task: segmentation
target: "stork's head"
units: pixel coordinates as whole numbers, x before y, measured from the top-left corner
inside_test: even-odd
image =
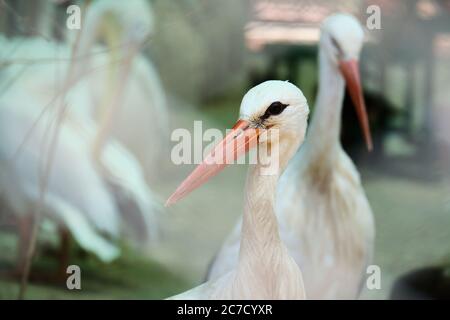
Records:
[[[125,38],[132,42],[136,43],[137,45],[141,45],[153,34],[154,30],[154,16],[152,8],[148,2],[143,0],[135,0],[131,1],[128,1],[126,7],[128,8],[125,13],[123,9],[119,15],[121,23],[124,27],[125,31]]]
[[[271,80],[262,83],[249,90],[245,95],[241,103],[239,117],[241,121],[245,121],[250,128],[265,129],[278,129],[281,136],[295,132],[300,132],[306,129],[306,120],[309,110],[306,99],[300,89],[288,81]]]
[[[127,47],[131,46],[138,49],[151,35],[154,30],[154,16],[152,8],[148,2],[144,0],[122,1],[98,0],[89,5],[86,18],[86,24],[94,26],[89,30],[95,38],[95,26],[100,22],[99,36],[104,39],[113,47]]]
[[[350,95],[354,105],[364,134],[367,147],[370,151],[372,148],[372,142],[365,104],[362,92],[359,71],[359,59],[360,53],[364,40],[364,32],[359,22],[351,15],[339,13],[332,15],[325,19],[321,27],[320,49],[324,52],[326,58],[337,68],[344,78]]]
[[[359,22],[351,15],[339,13],[340,14],[335,14],[328,17],[323,21],[321,28],[320,46],[324,49],[327,54],[328,58],[335,62],[337,66],[341,61],[358,60],[364,39],[364,32]]]
[[[206,156],[204,160],[180,185],[167,201],[165,205],[170,205],[176,202],[204,183],[219,172],[224,169],[230,159],[234,160],[248,152],[251,148],[260,145],[269,146],[272,150],[276,149],[278,153],[272,152],[270,156],[277,156],[288,160],[297,149],[299,144],[303,141],[307,125],[309,109],[306,99],[300,89],[288,82],[282,81],[266,81],[249,90],[244,97],[241,104],[239,119],[223,140],[214,147],[210,154]],[[283,159],[279,159],[281,165],[283,165]]]

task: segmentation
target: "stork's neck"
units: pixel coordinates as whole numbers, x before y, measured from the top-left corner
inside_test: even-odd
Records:
[[[345,84],[344,80],[336,65],[331,62],[322,48],[319,51],[319,85],[314,112],[308,133],[308,138],[305,146],[308,150],[307,154],[310,162],[316,162],[320,158],[326,157],[330,158],[336,155],[341,148],[340,139],[341,114],[344,94]]]
[[[268,246],[276,248],[280,243],[280,239],[277,222],[274,210],[276,187],[279,175],[261,175],[261,167],[258,165],[252,165],[248,173],[246,186],[247,190],[245,196],[244,213],[243,218],[241,242],[241,258],[246,258],[250,255],[264,255],[263,248]]]
[[[74,79],[78,79],[85,76],[91,65],[91,58],[92,54],[91,50],[94,44],[96,37],[98,36],[99,26],[101,22],[101,17],[93,17],[94,13],[92,10],[88,10],[87,13],[86,18],[83,22],[83,28],[78,31],[77,38],[75,41],[75,45],[73,54],[74,56]]]
[[[264,167],[260,164],[250,166],[247,178],[243,219],[241,234],[240,253],[240,266],[246,267],[252,269],[252,264],[265,265],[270,268],[270,263],[275,256],[280,253],[283,245],[279,235],[278,225],[274,209],[275,207],[275,198],[278,180],[285,167],[298,148],[304,137],[304,131],[290,134],[286,134],[280,139],[279,150],[279,170],[271,174],[267,174]]]
[[[117,43],[125,43],[125,39],[119,38],[122,36],[120,27],[117,22],[113,13],[107,12],[93,8],[89,4],[85,6],[86,16],[83,22],[83,28],[78,32],[74,50],[74,79],[82,78],[88,75],[93,71],[91,67],[91,61],[93,57],[102,55],[110,58],[110,62],[109,69],[120,60],[117,56],[120,52],[120,47]],[[102,35],[106,38],[106,48],[103,48],[102,51],[94,52],[93,50],[95,46],[97,38]],[[105,18],[109,19],[112,23],[105,22]]]

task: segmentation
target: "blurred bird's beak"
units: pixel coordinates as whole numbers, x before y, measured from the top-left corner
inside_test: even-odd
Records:
[[[238,120],[231,130],[220,143],[216,145],[213,149],[185,180],[181,183],[174,193],[170,196],[165,205],[169,206],[175,203],[179,200],[187,195],[192,191],[200,186],[224,169],[227,164],[232,163],[238,158],[248,152],[252,147],[256,146],[258,138],[260,134],[260,129],[249,128],[249,122],[244,120]]]
[[[339,67],[342,74],[346,82],[347,87],[353,103],[355,107],[360,124],[361,128],[363,132],[366,144],[369,151],[373,149],[371,134],[369,125],[367,112],[361,86],[360,78],[358,60],[341,60],[339,63]]]

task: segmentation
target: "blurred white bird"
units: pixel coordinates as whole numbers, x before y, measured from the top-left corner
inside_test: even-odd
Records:
[[[339,140],[340,134],[341,113],[345,84],[348,88],[356,109],[366,140],[368,148],[373,148],[359,77],[358,60],[363,41],[364,34],[360,25],[354,17],[344,14],[336,14],[327,18],[322,24],[319,51],[320,82],[315,111],[305,144],[298,152],[282,177],[279,184],[276,211],[280,226],[281,237],[303,273],[305,281],[305,288],[309,299],[353,299],[359,296],[367,264],[371,261],[374,237],[374,223],[371,209],[361,184],[359,173],[349,157],[343,150]],[[207,279],[214,279],[234,268],[238,263],[241,223],[238,223],[213,261]]]
[[[173,204],[223,169],[226,164],[225,159],[235,159],[243,155],[253,146],[258,146],[259,150],[266,150],[268,158],[250,166],[246,186],[244,211],[240,242],[239,258],[235,266],[228,272],[217,279],[211,280],[189,291],[173,297],[173,299],[305,299],[305,294],[301,271],[288,252],[279,235],[277,220],[274,210],[276,188],[279,176],[304,139],[309,109],[305,98],[300,90],[290,82],[276,81],[267,81],[250,90],[244,97],[241,104],[239,120],[230,132],[178,188],[168,200],[167,205]]]
[[[92,48],[98,29],[87,30],[87,26],[97,26],[91,21],[101,19],[99,13],[122,15],[118,7],[108,0],[115,10],[108,9],[105,1],[96,1],[91,8],[93,13],[86,17],[85,32],[81,35],[74,59],[71,59],[71,49],[63,45],[38,39],[10,39],[0,38],[3,58],[14,52],[14,59],[24,64],[11,64],[0,73],[0,87],[3,92],[0,98],[0,107],[2,131],[0,150],[2,170],[1,188],[16,214],[32,214],[32,208],[39,200],[40,176],[48,160],[47,155],[57,116],[61,106],[67,106],[57,135],[55,153],[51,168],[44,208],[52,219],[69,230],[82,247],[94,253],[106,262],[116,258],[119,252],[110,240],[125,232],[128,239],[134,238],[140,245],[155,236],[157,224],[156,214],[159,207],[144,179],[144,172],[135,157],[117,142],[110,138],[111,120],[121,103],[128,103],[120,98],[124,96],[124,86],[128,76],[135,55],[146,36],[146,28],[139,24],[125,29],[123,42],[128,49],[116,57],[117,71],[112,73],[108,67],[112,62],[109,55],[95,53]],[[138,73],[133,80],[145,89],[145,81],[152,81],[152,76],[148,77],[144,59],[140,56]],[[103,94],[102,112],[97,125],[91,115],[98,107],[93,87]],[[158,109],[165,106],[156,92],[153,98],[153,83],[149,83],[148,95],[144,97],[149,102],[154,101]],[[113,75],[114,93],[108,92],[106,82],[95,82],[96,78],[106,79],[105,74]],[[147,10],[137,10],[139,19],[133,21],[151,21],[145,18]],[[93,74],[92,69],[102,68]],[[135,0],[134,4],[145,3]],[[114,100],[105,96],[113,96]]]
[[[90,145],[80,136],[79,132],[65,121],[61,126],[50,173],[43,209],[50,219],[68,230],[82,247],[94,253],[102,260],[109,261],[118,256],[119,250],[100,234],[117,237],[120,229],[119,214],[113,197],[106,184],[98,173],[91,155]],[[47,154],[49,150],[52,132],[49,128],[54,122],[54,112],[46,113],[35,126],[35,122],[42,110],[36,107],[37,100],[27,99],[27,92],[19,88],[12,88],[0,98],[0,164],[2,168],[0,182],[3,198],[19,217],[26,218],[33,215],[39,197],[41,177],[43,173]],[[33,132],[17,155],[18,149],[33,126]],[[25,252],[19,252],[22,263]]]
[[[149,177],[159,169],[157,162],[166,144],[168,121],[166,96],[157,72],[151,61],[138,52],[149,40],[154,31],[154,18],[152,9],[148,2],[143,0],[136,0],[125,2],[120,1],[96,0],[88,8],[83,28],[79,31],[81,36],[75,59],[79,65],[75,68],[88,83],[88,88],[92,94],[93,103],[89,104],[90,110],[81,110],[82,115],[88,115],[98,122],[104,121],[109,133],[121,142],[135,155]],[[106,44],[106,48],[100,45],[94,46],[101,35]],[[148,137],[152,137],[152,148],[148,147]],[[112,103],[116,105],[115,112],[110,112]],[[127,63],[127,72],[123,71]],[[120,91],[122,95],[113,94]]]
[[[96,0],[87,6],[81,30],[68,30],[68,41],[71,46],[46,40],[41,38],[27,38],[7,39],[0,35],[0,53],[1,65],[9,67],[2,71],[2,83],[0,91],[32,69],[40,68],[42,78],[52,74],[61,76],[66,74],[72,54],[72,47],[76,47],[73,56],[73,86],[81,84],[82,90],[89,90],[91,102],[73,107],[73,112],[77,112],[80,117],[87,117],[99,122],[105,122],[105,132],[114,137],[137,157],[148,177],[160,169],[158,162],[164,149],[168,135],[168,117],[166,96],[161,81],[155,68],[151,61],[139,53],[146,43],[151,43],[151,37],[154,31],[154,14],[148,2],[144,0],[135,0],[127,2],[103,0]],[[148,148],[148,137],[152,137],[152,147]],[[80,41],[75,45],[78,36]]]

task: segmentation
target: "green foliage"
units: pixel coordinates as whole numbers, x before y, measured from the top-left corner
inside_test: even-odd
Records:
[[[26,296],[27,299],[163,299],[183,291],[193,286],[189,281],[175,274],[160,263],[149,258],[146,258],[132,250],[122,247],[122,256],[117,260],[108,264],[103,263],[93,256],[84,252],[73,241],[70,253],[70,264],[80,265],[81,273],[81,290],[70,290],[66,288],[65,279],[57,278],[58,262],[58,252],[47,247],[38,254],[33,265],[31,280],[29,284]],[[3,234],[0,238],[0,248],[7,251],[7,256],[3,255],[0,261],[2,273],[0,277],[0,299],[16,299],[19,287],[19,281],[7,274],[7,270],[12,270],[16,253],[14,244],[10,241],[16,237],[12,234]]]

